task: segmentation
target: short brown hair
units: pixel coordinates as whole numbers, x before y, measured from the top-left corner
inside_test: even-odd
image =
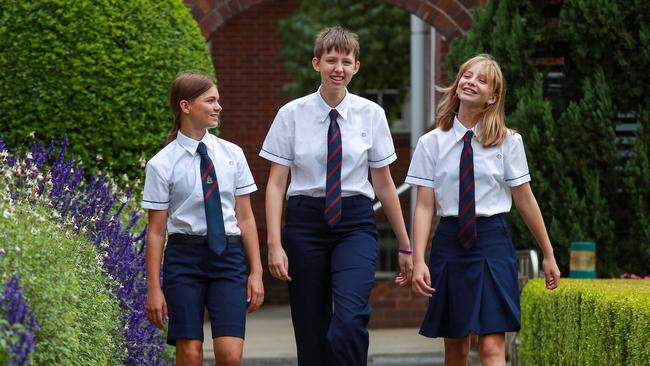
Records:
[[[326,28],[319,32],[315,40],[314,57],[320,59],[323,54],[332,50],[333,49],[338,52],[347,53],[353,52],[355,61],[359,59],[360,53],[360,48],[358,40],[358,35],[340,26]]]

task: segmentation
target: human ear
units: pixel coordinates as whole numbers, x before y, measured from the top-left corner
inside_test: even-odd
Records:
[[[182,113],[188,114],[190,111],[190,105],[189,101],[185,100],[181,100],[179,103],[180,108]]]
[[[320,66],[319,68],[320,60],[320,59],[316,57],[313,57],[312,60],[312,67],[313,67],[315,71],[320,72]]]
[[[497,100],[498,99],[496,94],[493,94],[490,98],[487,103],[487,105],[491,105],[495,103]]]
[[[360,62],[358,59],[355,63],[354,74],[355,74],[359,71],[360,67]]]

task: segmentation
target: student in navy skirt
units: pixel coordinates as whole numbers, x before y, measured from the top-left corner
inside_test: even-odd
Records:
[[[278,112],[259,154],[272,162],[266,193],[266,210],[269,272],[275,277],[288,282],[292,318],[297,346],[298,363],[303,366],[366,365],[368,346],[367,324],[370,316],[369,296],[374,282],[377,252],[377,237],[371,200],[377,195],[400,243],[399,261],[402,274],[397,279],[405,282],[412,267],[410,246],[395,187],[388,165],[397,158],[384,111],[377,104],[348,92],[346,86],[359,69],[359,46],[356,35],[340,27],[326,28],[317,36],[312,66],[322,76],[319,91],[285,104]],[[292,178],[287,191],[285,223],[281,238],[282,211],[289,172]],[[368,180],[369,169],[372,177],[372,186]]]
[[[220,365],[241,365],[246,314],[259,308],[263,301],[262,271],[256,227],[249,196],[257,189],[243,152],[238,146],[210,134],[207,129],[217,127],[221,108],[216,84],[208,76],[194,72],[185,72],[178,75],[170,87],[170,105],[175,118],[175,124],[168,137],[168,144],[147,163],[142,207],[148,210],[147,248],[146,253],[147,275],[147,318],[161,330],[168,319],[168,343],[176,346],[176,361],[178,365],[203,365],[202,352],[204,309],[207,308],[210,319],[216,363]],[[163,246],[165,248],[161,289],[160,275]]]
[[[437,111],[436,128],[420,138],[413,156],[406,182],[418,186],[413,232],[414,240],[414,267],[411,289],[417,294],[430,297],[429,305],[419,333],[426,337],[445,337],[445,365],[466,365],[472,331],[479,336],[479,351],[483,365],[505,365],[505,332],[519,330],[520,311],[515,252],[505,218],[513,199],[518,210],[543,252],[543,269],[548,290],[559,285],[560,274],[538,205],[529,185],[530,178],[521,135],[506,128],[504,113],[505,82],[498,64],[488,55],[483,54],[472,58],[462,65],[453,84],[439,90],[444,93]],[[441,217],[432,241],[428,269],[424,257],[433,215]]]

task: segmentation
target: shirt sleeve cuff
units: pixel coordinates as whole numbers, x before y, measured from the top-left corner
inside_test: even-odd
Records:
[[[291,166],[292,164],[292,160],[283,157],[276,154],[271,153],[266,150],[262,149],[258,155],[270,161],[283,165],[287,166]]]
[[[382,159],[378,160],[369,160],[367,165],[371,168],[380,168],[388,165],[395,161],[397,158],[395,151],[393,153],[386,157]]]
[[[169,206],[169,202],[159,202],[143,200],[141,205],[143,209],[163,210],[167,210]]]
[[[409,175],[408,174],[404,182],[412,186],[422,186],[427,187],[434,188],[434,180],[425,178]]]
[[[529,173],[510,179],[506,179],[506,182],[509,187],[514,187],[528,182],[531,181],[531,177]]]
[[[257,191],[257,187],[255,183],[250,183],[252,184],[245,185],[241,187],[236,188],[235,192],[235,196],[240,196],[252,193],[253,192]]]

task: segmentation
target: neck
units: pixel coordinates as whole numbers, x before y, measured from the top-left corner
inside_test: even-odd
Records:
[[[461,103],[458,114],[458,119],[465,128],[470,129],[474,127],[479,121],[482,116],[482,110],[475,108],[468,107]]]
[[[204,137],[207,132],[206,128],[204,127],[199,128],[195,127],[192,126],[188,123],[181,122],[181,125],[180,132],[184,135],[195,140],[199,141]]]
[[[320,90],[320,94],[323,99],[332,109],[339,105],[341,101],[345,98],[346,94],[346,89],[332,90],[328,90],[322,86],[321,86]]]

